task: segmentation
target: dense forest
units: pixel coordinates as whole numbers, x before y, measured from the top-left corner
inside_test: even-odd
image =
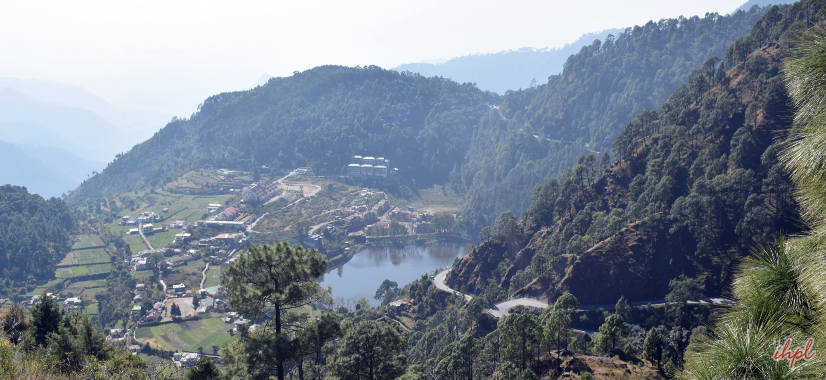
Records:
[[[267,84],[248,91],[221,94],[208,98],[190,119],[175,119],[150,139],[117,158],[101,173],[86,181],[69,197],[70,204],[99,196],[120,193],[144,186],[158,186],[191,169],[206,167],[225,167],[252,170],[265,166],[279,170],[312,165],[318,174],[339,175],[352,155],[386,157],[406,177],[422,185],[447,182],[449,172],[461,164],[476,125],[489,106],[500,101],[496,94],[481,91],[470,84],[459,84],[443,78],[428,78],[408,72],[400,73],[375,67],[354,67],[324,66],[305,71],[286,78],[273,78]]]
[[[0,285],[8,287],[10,281],[16,282],[36,279],[41,280],[54,276],[57,263],[65,257],[71,246],[70,232],[76,228],[76,221],[72,212],[62,200],[56,198],[44,199],[38,195],[29,193],[25,187],[6,185],[0,187],[0,266],[5,283]]]
[[[790,31],[801,31],[816,13],[810,4],[774,7],[757,23],[752,34],[735,42],[726,53],[726,61],[711,57],[656,111],[646,109],[627,124],[612,146],[620,159],[611,166],[607,156],[584,155],[573,168],[565,170],[560,176],[535,189],[533,202],[518,222],[512,213],[503,213],[480,246],[458,263],[448,278],[449,284],[477,294],[492,282],[514,294],[554,298],[564,291],[570,291],[586,304],[611,303],[622,295],[634,301],[662,299],[669,281],[681,275],[704,278],[708,295],[720,295],[731,281],[736,265],[755,244],[771,240],[779,231],[792,232],[799,228],[799,217],[790,182],[777,158],[780,149],[775,140],[789,125],[792,112],[780,72],[781,62],[789,42],[777,42]]]
[[[617,36],[609,36],[603,41],[596,41],[568,59],[561,74],[549,77],[546,83],[520,91],[506,93],[498,109],[492,110],[481,122],[461,169],[451,175],[452,185],[467,192],[466,197],[469,201],[463,212],[468,229],[472,231],[491,225],[501,212],[510,210],[518,214],[528,207],[534,187],[557,176],[566,168],[574,166],[581,155],[591,153],[598,154],[610,149],[615,138],[635,115],[646,108],[656,109],[689,78],[691,71],[702,66],[708,57],[722,56],[733,42],[746,35],[767,9],[755,7],[746,12],[741,11],[725,16],[712,13],[702,17],[666,19],[627,29]]]

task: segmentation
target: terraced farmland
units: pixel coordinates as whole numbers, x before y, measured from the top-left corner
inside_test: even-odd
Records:
[[[137,339],[144,343],[149,343],[154,347],[159,347],[168,350],[174,350],[197,351],[200,346],[209,353],[212,346],[222,346],[236,339],[227,332],[232,326],[215,317],[178,323],[168,323],[155,326],[139,328],[136,332]]]
[[[107,273],[111,271],[112,263],[106,263],[104,264],[82,265],[67,267],[59,267],[55,274],[56,278],[63,279],[89,275],[93,275]]]
[[[130,247],[131,253],[137,253],[144,250],[148,249],[148,248],[139,234],[135,234],[131,235],[124,235],[124,240]]]
[[[176,234],[180,233],[180,229],[170,229],[170,230],[153,234],[146,237],[150,244],[156,249],[163,248],[167,247],[172,244]]]
[[[67,267],[81,265],[86,265],[110,263],[110,256],[101,248],[96,248],[94,249],[90,249],[70,252],[58,265],[58,267]]]
[[[77,236],[79,240],[74,243],[72,247],[73,250],[89,248],[94,247],[102,247],[103,243],[99,235],[87,235],[85,234]]]
[[[206,288],[214,287],[220,285],[221,270],[221,266],[210,266],[210,267],[206,274],[206,280],[204,286]]]

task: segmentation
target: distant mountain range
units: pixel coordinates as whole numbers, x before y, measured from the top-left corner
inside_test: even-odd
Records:
[[[119,109],[83,88],[56,82],[32,79],[0,78],[0,162],[5,163],[0,169],[0,185],[7,184],[23,186],[45,197],[58,196],[76,187],[94,171],[100,170],[119,153],[127,151],[135,144],[148,138],[169,120],[169,115],[132,110]]]
[[[439,64],[427,63],[413,63],[401,65],[392,69],[400,72],[407,71],[418,73],[426,77],[439,76],[451,79],[459,83],[475,83],[480,89],[503,94],[509,90],[517,90],[530,87],[533,80],[540,84],[547,82],[549,76],[560,73],[568,57],[579,52],[582,47],[589,45],[598,39],[603,40],[609,35],[619,35],[624,29],[608,29],[601,32],[597,32],[584,35],[574,42],[557,49],[545,49],[523,48],[516,50],[510,50],[492,54],[475,54],[451,59]]]
[[[616,36],[625,31],[625,29],[617,28],[587,34],[561,48],[548,49],[523,48],[516,50],[509,50],[491,54],[474,54],[445,60],[425,61],[400,65],[392,69],[402,72],[408,71],[427,76],[439,76],[451,79],[460,83],[474,83],[481,89],[495,92],[501,95],[510,90],[514,91],[529,88],[534,78],[538,84],[545,83],[549,76],[561,73],[568,57],[579,52],[582,48],[590,45],[597,39],[603,41],[609,34]],[[734,11],[742,10],[747,11],[756,4],[761,7],[772,4],[790,4],[794,1],[782,0],[749,0]]]
[[[84,109],[46,103],[25,95],[16,89],[8,88],[0,88],[0,135],[4,141],[23,144],[60,147],[86,159],[109,161],[118,153],[129,149],[132,145],[125,133],[92,111]]]
[[[32,79],[24,80],[6,77],[0,79],[0,88],[12,88],[25,95],[45,103],[88,110],[98,115],[106,121],[120,129],[130,131],[143,131],[145,136],[137,141],[142,141],[150,136],[167,122],[173,115],[158,112],[118,108],[82,87],[51,81]]]
[[[50,146],[20,145],[0,141],[0,167],[0,184],[16,184],[26,187],[30,193],[37,193],[45,198],[54,197],[60,197],[62,193],[67,193],[76,187],[94,171],[100,171],[105,167],[105,163],[98,161],[84,160],[66,150]]]

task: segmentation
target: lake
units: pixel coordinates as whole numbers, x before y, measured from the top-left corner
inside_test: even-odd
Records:
[[[373,299],[376,291],[385,279],[397,282],[400,288],[426,274],[430,274],[438,268],[447,268],[452,265],[454,259],[461,257],[468,253],[472,246],[468,244],[439,242],[423,245],[409,245],[402,248],[386,247],[366,247],[356,253],[352,259],[341,267],[333,270],[322,278],[321,285],[325,287],[331,286],[333,299],[337,301],[343,300],[349,301],[349,305],[352,309],[359,297],[367,297],[373,306],[379,306],[381,302]]]

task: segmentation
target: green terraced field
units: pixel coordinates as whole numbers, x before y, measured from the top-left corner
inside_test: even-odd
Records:
[[[106,279],[101,279],[99,280],[94,280],[75,282],[67,287],[69,289],[91,288],[98,287],[106,287]]]
[[[92,288],[87,288],[82,291],[81,296],[86,297],[93,298],[96,294],[106,290],[104,287],[96,287]]]
[[[207,277],[204,286],[206,288],[208,288],[220,285],[221,270],[221,266],[212,266],[212,264],[207,272]]]
[[[56,278],[60,279],[64,279],[74,277],[73,273],[71,269],[72,268],[61,268],[56,271],[55,276]]]
[[[89,315],[94,315],[98,314],[98,303],[94,303],[85,307],[85,313]]]
[[[63,279],[81,276],[98,274],[111,272],[112,263],[101,263],[103,264],[80,265],[69,267],[58,268],[54,276],[59,279]]]
[[[131,235],[124,235],[124,240],[130,247],[131,253],[137,253],[144,250],[148,249],[140,235],[136,234]]]
[[[208,318],[199,320],[188,321],[179,323],[169,323],[156,326],[139,328],[136,332],[136,337],[143,342],[150,341],[154,347],[160,347],[169,350],[176,350],[197,351],[199,347],[210,350],[213,345],[220,347],[236,339],[225,331],[233,326],[224,322],[217,318]]]
[[[95,264],[110,263],[110,258],[103,248],[96,248],[92,249],[73,252],[72,265],[84,265]]]
[[[103,245],[102,241],[98,235],[89,235],[83,234],[85,235],[80,235],[76,236],[81,239],[73,244],[72,249],[80,249],[94,247],[99,247]]]
[[[147,239],[152,246],[157,249],[167,247],[172,244],[173,241],[176,234],[180,232],[180,229],[170,229],[170,230],[159,233],[152,234],[147,236]]]

